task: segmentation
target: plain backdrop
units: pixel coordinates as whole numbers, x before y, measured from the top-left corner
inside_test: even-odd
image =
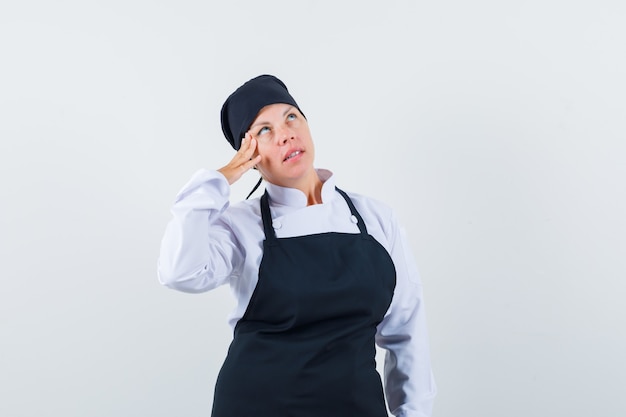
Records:
[[[284,80],[308,117],[317,149],[317,166],[333,169],[342,188],[375,197],[394,207],[407,232],[421,272],[425,293],[434,370],[439,389],[433,417],[626,416],[626,219],[626,102],[626,3],[620,0],[440,1],[155,1],[141,0],[3,1],[0,7],[0,415],[4,417],[197,417],[210,415],[214,381],[231,338],[225,319],[234,303],[227,287],[199,295],[181,294],[158,285],[156,267],[160,242],[175,194],[198,168],[221,168],[233,155],[219,128],[219,110],[227,95],[249,78],[268,72]],[[258,177],[252,172],[233,187],[232,200],[242,199]]]

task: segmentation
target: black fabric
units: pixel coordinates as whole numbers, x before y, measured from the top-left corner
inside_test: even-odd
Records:
[[[266,237],[258,282],[246,311],[235,327],[234,338],[216,383],[212,417],[274,417],[278,416],[301,417],[387,417],[381,380],[375,364],[375,339],[376,329],[390,305],[395,286],[395,267],[387,251],[368,233],[363,223],[358,234],[334,232],[278,239],[272,226],[268,192],[261,197],[262,220]],[[346,194],[338,190],[346,200],[354,216],[362,223],[361,217]]]
[[[246,198],[247,201],[251,195],[258,189],[261,184],[263,180],[262,176],[257,182],[250,192],[249,193]]]
[[[289,93],[285,84],[273,75],[261,75],[248,81],[241,86],[227,98],[221,109],[221,122],[222,130],[227,140],[236,151],[240,148],[242,139],[259,112],[264,107],[271,104],[283,103],[293,105],[304,115],[294,99]]]

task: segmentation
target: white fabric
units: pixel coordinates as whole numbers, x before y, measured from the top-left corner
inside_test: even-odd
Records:
[[[171,288],[192,293],[205,292],[228,282],[237,301],[236,307],[228,319],[232,329],[244,313],[257,282],[264,238],[259,198],[244,201],[233,205],[229,204],[230,187],[224,176],[214,170],[200,170],[194,174],[178,195],[172,208],[173,217],[169,223],[162,241],[158,269],[159,282]],[[420,279],[413,257],[392,210],[378,201],[356,194],[347,192],[365,222],[368,231],[390,254],[396,269],[396,285],[392,303],[378,329],[375,342],[386,351],[384,380],[387,402],[392,413],[398,417],[430,417],[436,388],[431,369],[427,331]],[[323,182],[322,204],[307,206],[306,196],[299,190],[267,184],[274,229],[278,238],[329,232],[360,233],[347,204],[335,190],[335,178],[329,170],[318,169],[318,175]]]

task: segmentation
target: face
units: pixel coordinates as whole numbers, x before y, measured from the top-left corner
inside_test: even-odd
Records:
[[[266,106],[259,113],[248,131],[257,142],[256,154],[260,155],[262,159],[257,165],[258,170],[265,180],[274,184],[287,187],[300,188],[307,186],[307,182],[317,178],[313,165],[314,157],[314,147],[307,121],[297,108],[291,105],[279,103]]]

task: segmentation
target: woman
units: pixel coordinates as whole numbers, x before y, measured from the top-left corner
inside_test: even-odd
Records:
[[[436,389],[431,371],[421,285],[413,258],[392,211],[380,202],[338,189],[331,171],[314,168],[314,147],[306,118],[284,84],[274,76],[262,75],[246,82],[228,97],[221,110],[222,131],[237,153],[227,165],[218,170],[199,170],[178,195],[161,247],[158,278],[166,286],[186,292],[203,292],[228,282],[238,302],[229,320],[235,334],[215,387],[212,417],[279,416],[310,417],[387,417],[382,385],[375,363],[375,343],[386,350],[385,389],[388,408],[396,417],[430,417]],[[266,182],[264,196],[229,205],[230,186],[251,168],[256,168]]]

